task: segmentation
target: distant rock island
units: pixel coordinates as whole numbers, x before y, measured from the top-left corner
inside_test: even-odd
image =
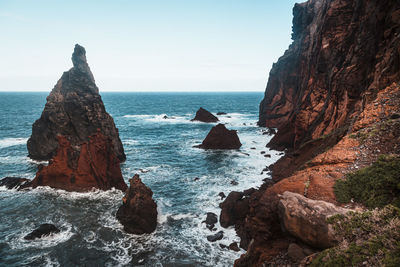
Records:
[[[81,46],[76,43],[72,57],[73,68],[63,74],[47,98],[47,102],[40,118],[32,125],[32,134],[27,143],[29,157],[35,160],[48,160],[56,155],[58,144],[57,135],[66,136],[72,147],[89,141],[89,136],[95,134],[99,128],[101,133],[107,137],[111,138],[115,153],[120,161],[125,161],[126,157],[124,151],[117,129],[112,118],[106,111],[91,71],[86,60],[86,50]]]
[[[199,121],[208,123],[213,122],[218,122],[219,120],[218,118],[208,111],[200,107],[200,108],[196,113],[195,118],[194,118],[190,121]]]

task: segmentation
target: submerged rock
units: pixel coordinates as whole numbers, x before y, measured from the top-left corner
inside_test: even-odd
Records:
[[[202,143],[202,144],[196,146],[194,146],[198,148],[209,149],[239,149],[242,145],[237,134],[237,130],[229,130],[222,124],[218,124],[212,128]]]
[[[223,112],[218,112],[217,115],[227,115],[227,113]]]
[[[190,121],[195,121],[208,122],[206,123],[212,122],[216,122],[220,120],[210,112],[206,110],[201,107],[200,108],[196,113],[195,118]]]
[[[0,186],[4,186],[8,189],[18,189],[25,184],[30,182],[30,180],[25,178],[11,177],[6,177],[0,180]]]
[[[216,233],[217,234],[207,236],[207,240],[210,242],[214,242],[222,239],[223,237],[223,231],[220,231]]]
[[[47,224],[42,224],[36,229],[24,237],[24,239],[28,240],[32,240],[44,237],[55,233],[59,233],[60,231],[55,225],[45,223]]]
[[[120,167],[120,163],[114,152],[111,138],[105,137],[100,131],[89,137],[89,141],[78,146],[72,146],[67,137],[63,136],[58,136],[59,143],[57,153],[47,166],[40,166],[35,178],[29,185],[33,187],[42,186],[48,186],[69,191],[87,191],[96,188],[104,190],[110,189],[114,187],[123,191],[127,190],[127,186],[123,179]]]
[[[157,223],[157,206],[152,197],[153,193],[141,180],[138,174],[135,174],[132,179],[129,180],[130,185],[123,199],[123,203],[118,210],[116,216],[120,223],[124,226],[124,230],[129,233],[138,234],[151,233],[156,229]]]
[[[328,248],[334,246],[338,241],[332,226],[326,220],[331,216],[339,214],[343,215],[352,210],[335,206],[334,204],[323,201],[309,199],[299,194],[286,191],[280,196],[280,200],[278,206],[278,212],[281,223],[284,229],[307,244],[319,248]]]
[[[32,134],[27,143],[29,157],[36,160],[49,160],[56,155],[58,144],[57,135],[67,136],[72,147],[88,141],[90,136],[96,133],[99,128],[104,136],[110,137],[116,154],[120,161],[124,161],[126,158],[120,138],[112,117],[106,111],[93,76],[86,60],[86,52],[84,48],[77,44],[72,55],[73,68],[63,74],[47,98],[47,102],[40,118],[32,125]]]

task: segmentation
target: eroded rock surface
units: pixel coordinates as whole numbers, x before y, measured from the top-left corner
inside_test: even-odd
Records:
[[[151,233],[156,229],[157,223],[157,206],[152,197],[153,193],[141,180],[138,174],[135,174],[133,178],[128,181],[130,185],[123,199],[123,203],[118,210],[116,216],[119,221],[123,225],[126,232],[134,234],[140,234]]]
[[[50,160],[57,152],[58,143],[57,136],[60,135],[67,136],[72,147],[88,141],[90,136],[96,133],[98,128],[106,136],[111,138],[115,153],[120,161],[124,161],[126,158],[119,136],[118,131],[111,116],[106,111],[93,76],[86,60],[86,51],[82,46],[76,45],[72,56],[73,68],[63,74],[47,98],[47,102],[40,118],[32,125],[32,134],[27,143],[29,157],[36,160]]]
[[[194,147],[196,147],[206,149],[239,149],[242,145],[237,134],[237,130],[229,130],[222,124],[218,124],[212,128],[204,140],[200,145]]]
[[[120,162],[115,153],[111,138],[104,136],[100,131],[89,137],[88,141],[78,146],[72,146],[67,137],[63,136],[58,136],[58,146],[57,153],[53,159],[49,162],[48,166],[40,166],[35,178],[29,185],[33,187],[42,186],[48,186],[69,191],[87,191],[95,188],[107,190],[113,187],[125,191],[127,186],[123,179],[120,167]]]
[[[200,107],[200,108],[196,113],[195,118],[192,119],[192,121],[199,121],[208,123],[211,122],[218,122],[219,120],[218,118],[208,111]]]

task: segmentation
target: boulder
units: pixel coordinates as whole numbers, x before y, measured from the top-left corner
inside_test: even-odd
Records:
[[[237,134],[237,130],[229,130],[222,124],[218,124],[212,128],[202,143],[202,144],[196,146],[194,146],[198,148],[209,149],[239,149],[242,145]]]
[[[58,146],[57,153],[47,166],[40,165],[36,176],[32,182],[26,185],[34,187],[41,186],[48,186],[69,191],[88,191],[93,188],[97,188],[103,190],[114,188],[124,191],[128,188],[123,179],[120,167],[120,162],[115,153],[113,144],[111,139],[105,136],[99,131],[97,133],[89,137],[89,141],[78,146],[72,146],[68,138],[64,136],[58,136]]]
[[[248,211],[249,207],[249,199],[245,197],[245,195],[241,192],[232,191],[227,197],[220,205],[221,210],[220,217],[220,223],[222,227],[228,227],[236,224],[237,221],[244,219]]]
[[[229,249],[237,252],[241,250],[240,249],[238,246],[237,242],[234,242],[229,245]]]
[[[195,118],[194,118],[190,121],[199,121],[208,123],[213,122],[217,122],[219,121],[218,118],[208,111],[200,107],[200,108],[196,113]]]
[[[126,158],[122,144],[119,135],[118,130],[115,126],[113,119],[106,111],[97,87],[92,73],[86,60],[86,52],[84,48],[77,44],[75,47],[72,57],[73,67],[68,71],[63,74],[47,98],[47,102],[42,113],[40,118],[36,120],[32,127],[32,134],[27,143],[29,157],[36,160],[49,160],[56,155],[58,146],[58,135],[67,136],[72,147],[89,141],[89,137],[96,133],[99,128],[101,133],[111,139],[114,151],[120,161],[124,161]]]
[[[207,236],[207,240],[210,242],[214,242],[222,239],[223,237],[223,231],[220,231],[216,233],[217,234]]]
[[[156,228],[157,224],[157,206],[152,197],[153,193],[141,180],[138,174],[135,174],[132,179],[128,180],[130,185],[123,198],[123,203],[118,210],[116,216],[120,223],[124,226],[124,230],[129,233],[136,234],[152,233]]]
[[[45,223],[47,224],[42,224],[36,229],[24,237],[24,239],[29,240],[33,240],[35,239],[44,237],[55,233],[59,233],[60,231],[55,225]]]
[[[25,178],[11,177],[6,177],[0,180],[0,186],[4,186],[8,189],[18,189],[25,184],[30,182],[30,180]]]
[[[218,217],[215,213],[209,212],[208,211],[206,218],[206,220],[204,222],[209,225],[212,224],[214,224],[218,222]]]
[[[278,197],[280,197],[278,208],[278,213],[282,227],[292,235],[298,238],[307,244],[314,247],[324,249],[334,246],[338,241],[336,238],[333,228],[326,220],[330,217],[339,214],[343,215],[352,210],[335,206],[334,204],[323,201],[309,199],[299,194],[287,191]]]

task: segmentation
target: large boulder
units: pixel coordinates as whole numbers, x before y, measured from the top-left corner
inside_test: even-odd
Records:
[[[206,149],[239,149],[242,145],[237,134],[237,130],[229,130],[222,124],[218,124],[212,128],[202,143],[202,144],[195,146],[196,147]]]
[[[134,234],[152,233],[156,228],[157,224],[157,206],[152,197],[153,193],[141,180],[138,174],[135,174],[133,178],[129,180],[130,185],[123,199],[123,203],[118,210],[116,216],[119,221],[123,225],[126,232]]]
[[[0,180],[0,186],[4,186],[8,189],[18,189],[25,184],[30,182],[30,180],[25,178],[13,177],[6,177]]]
[[[96,133],[98,128],[106,136],[110,138],[116,154],[120,161],[124,161],[126,158],[120,138],[112,117],[106,111],[93,76],[86,60],[86,53],[84,48],[77,44],[72,55],[73,68],[63,74],[47,98],[47,102],[40,118],[32,125],[32,134],[27,143],[29,157],[36,160],[48,160],[55,156],[57,152],[58,143],[57,136],[60,135],[67,136],[72,147],[88,141],[90,136]]]
[[[218,122],[219,120],[218,118],[208,111],[200,107],[201,108],[197,111],[194,119],[191,120],[194,121],[199,121],[208,123],[211,122]]]
[[[89,137],[88,141],[78,146],[72,146],[68,138],[64,136],[58,136],[58,148],[57,153],[53,159],[49,162],[48,166],[40,166],[35,178],[29,185],[33,187],[42,186],[48,186],[69,191],[87,191],[93,188],[98,188],[103,190],[107,190],[113,187],[125,191],[127,186],[123,179],[120,167],[120,160],[116,157],[111,139],[105,136],[100,131]]]
[[[249,206],[249,198],[244,195],[244,193],[240,192],[232,191],[227,197],[220,205],[221,210],[220,217],[220,223],[222,227],[228,227],[236,224],[239,220],[243,220],[246,216],[248,212]]]
[[[343,215],[352,210],[335,206],[334,204],[323,201],[309,199],[299,194],[286,191],[280,197],[278,208],[278,213],[282,227],[292,235],[298,238],[307,244],[317,248],[328,248],[334,246],[338,241],[333,228],[327,221],[329,217],[340,214]]]

